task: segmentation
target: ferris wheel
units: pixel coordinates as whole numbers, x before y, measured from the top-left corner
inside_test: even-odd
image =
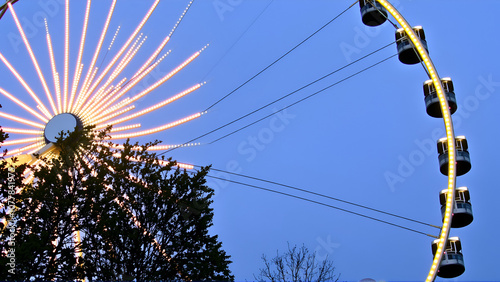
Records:
[[[95,124],[97,129],[103,129],[112,124],[110,140],[117,140],[152,135],[200,118],[206,111],[197,112],[155,127],[142,130],[140,123],[121,125],[157,110],[200,89],[205,83],[196,83],[162,101],[142,109],[135,109],[134,103],[149,94],[194,62],[207,46],[202,46],[151,85],[138,93],[131,91],[166,58],[169,53],[163,51],[194,1],[190,1],[174,26],[157,47],[128,79],[122,75],[143,45],[145,38],[140,32],[161,0],[154,2],[134,30],[108,63],[97,67],[99,56],[112,49],[119,27],[115,32],[107,51],[104,42],[113,33],[109,31],[110,24],[117,1],[112,0],[96,46],[88,46],[86,42],[91,2],[87,1],[78,48],[70,45],[70,2],[65,0],[64,54],[56,54],[53,49],[49,23],[45,22],[46,41],[45,54],[50,60],[51,73],[44,73],[40,65],[38,51],[43,47],[31,45],[13,5],[16,1],[9,1],[2,6],[1,15],[10,12],[29,55],[30,65],[35,69],[38,80],[43,86],[43,94],[36,94],[26,79],[21,75],[15,62],[0,53],[0,60],[30,97],[20,97],[0,87],[1,94],[27,112],[31,117],[0,111],[0,117],[31,128],[1,127],[4,131],[21,137],[6,141],[2,146],[18,146],[8,151],[8,156],[17,156],[22,162],[34,165],[40,162],[35,153],[51,158],[57,156],[56,138],[59,132]],[[455,136],[451,115],[458,109],[452,79],[440,77],[428,53],[424,30],[418,26],[412,27],[391,3],[385,0],[359,0],[362,23],[371,26],[381,25],[392,16],[397,23],[395,34],[399,60],[405,64],[422,64],[430,79],[424,82],[423,88],[427,113],[434,118],[443,118],[447,136],[438,141],[439,164],[441,173],[448,176],[447,189],[440,192],[440,202],[442,206],[443,223],[439,237],[432,243],[433,261],[427,278],[430,282],[437,276],[446,278],[457,277],[465,271],[460,239],[456,237],[450,237],[450,229],[467,226],[473,219],[469,193],[466,187],[456,187],[456,177],[470,171],[470,160],[467,141],[464,136]],[[197,144],[189,142],[184,144],[153,146],[149,150],[163,151]],[[83,61],[84,50],[93,50],[93,55],[87,66]],[[70,67],[70,51],[77,50],[76,64]],[[192,165],[179,163],[180,168],[193,169]],[[63,68],[59,70],[55,60],[63,61]],[[35,108],[28,105],[35,103]]]

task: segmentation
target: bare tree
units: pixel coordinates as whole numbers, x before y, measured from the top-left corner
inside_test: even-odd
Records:
[[[339,281],[340,274],[335,274],[335,268],[332,261],[327,257],[323,260],[318,260],[316,257],[316,253],[310,251],[304,245],[299,248],[296,245],[292,247],[288,243],[288,250],[284,253],[280,255],[278,250],[275,257],[269,260],[263,253],[262,258],[265,267],[260,269],[260,274],[253,277],[259,281],[270,281],[274,282],[283,281]]]

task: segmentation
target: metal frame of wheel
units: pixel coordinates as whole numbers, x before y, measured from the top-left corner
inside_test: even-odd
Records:
[[[440,77],[429,55],[419,38],[415,33],[410,25],[397,9],[387,0],[377,0],[403,28],[420,56],[429,76],[432,81],[437,92],[445,126],[448,149],[448,173],[447,198],[445,214],[443,219],[443,223],[439,237],[438,247],[428,274],[426,281],[434,281],[436,277],[441,260],[444,253],[450,230],[452,213],[455,202],[456,173],[455,156],[456,152],[454,128],[447,100],[446,99]],[[7,10],[7,3],[0,6],[0,19]],[[10,0],[11,5],[19,0]]]
[[[455,138],[453,123],[450,110],[440,78],[436,69],[429,55],[419,38],[415,33],[410,25],[397,9],[388,1],[384,0],[377,0],[395,19],[405,31],[418,53],[437,92],[445,126],[448,149],[448,177],[446,210],[444,215],[442,228],[439,237],[438,247],[428,274],[426,281],[434,281],[436,277],[445,249],[446,244],[448,239],[451,226],[451,221],[453,209],[455,204],[456,170],[455,157],[456,153]]]

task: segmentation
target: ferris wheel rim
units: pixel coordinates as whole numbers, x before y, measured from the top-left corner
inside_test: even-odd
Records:
[[[439,238],[438,248],[434,256],[432,264],[427,277],[425,281],[434,281],[436,277],[438,268],[445,251],[444,247],[448,239],[451,227],[451,219],[455,202],[456,175],[455,154],[456,150],[454,129],[453,122],[451,118],[451,112],[447,100],[444,95],[444,90],[436,68],[433,62],[421,41],[407,21],[395,7],[388,0],[377,0],[396,20],[402,26],[419,55],[436,90],[438,95],[440,107],[443,115],[443,120],[445,125],[448,148],[448,181],[446,210],[444,215],[443,222]]]

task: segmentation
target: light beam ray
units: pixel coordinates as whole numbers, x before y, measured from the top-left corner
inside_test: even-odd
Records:
[[[190,8],[194,0],[191,0],[188,4],[187,6],[179,18],[174,26],[170,32],[168,36],[171,37],[179,25]]]
[[[90,100],[86,104],[81,111],[85,114],[88,110],[92,111],[96,109],[90,106],[95,104],[95,100],[99,98],[101,93],[110,85],[123,70],[133,58],[144,42],[147,37],[144,38],[137,48],[135,47],[143,35],[141,34],[136,40],[124,57],[122,59],[118,65],[104,84]]]
[[[1,88],[0,89],[0,93],[2,94],[15,103],[38,118],[42,121],[46,123],[49,121],[49,120],[44,117],[30,107],[25,104],[14,96],[8,92]]]
[[[159,46],[147,60],[136,73],[132,78],[133,79],[139,75],[147,68],[151,65],[151,64],[157,57],[169,41],[170,40],[170,36],[167,36],[162,42]]]
[[[53,116],[53,115],[48,112],[48,109],[44,108],[39,105],[37,105],[37,109],[43,113],[44,113],[45,116],[49,117],[50,120]]]
[[[62,108],[61,91],[60,84],[59,75],[57,71],[55,60],[52,43],[51,37],[49,31],[49,30],[46,18],[44,20],[46,31],[46,38],[49,55],[54,83],[54,88],[56,93],[56,97],[57,111],[55,114],[61,113],[62,112]]]
[[[58,112],[57,111],[53,99],[42,72],[39,66],[35,56],[28,40],[20,23],[15,11],[14,10],[12,5],[9,1],[7,4],[10,10],[15,22],[30,56],[40,80],[41,81],[46,94],[51,106],[54,113]],[[45,107],[42,103],[38,103],[42,106],[40,107]]]
[[[32,135],[42,135],[43,133],[43,131],[39,130],[32,130],[16,128],[4,127],[1,128],[4,132],[9,133],[14,133]]]
[[[202,144],[200,143],[187,143],[187,144],[167,145],[159,145],[151,146],[147,148],[147,151],[159,151],[172,149],[176,148],[187,147],[198,146]],[[120,150],[124,150],[124,145],[114,144],[110,146],[108,143],[102,142],[98,142],[99,145],[109,147],[113,149]],[[134,146],[130,149],[137,151],[141,151],[143,150],[142,146]]]
[[[45,128],[45,125],[31,121],[25,119],[12,115],[1,112],[0,113],[0,117],[2,117],[15,121],[28,125],[30,125],[34,127],[41,128],[41,129]]]
[[[50,114],[46,114],[48,111],[44,104],[43,104],[39,98],[25,81],[22,77],[3,55],[4,54],[0,53],[0,59],[7,67],[16,78],[35,101],[38,105],[42,105],[40,106],[46,111],[42,110],[41,112],[45,114],[48,119],[52,116]]]
[[[167,81],[185,67],[198,57],[200,54],[208,45],[204,47],[199,51],[198,51],[182,63],[169,73],[149,87],[133,97],[127,102],[123,101],[120,102],[116,105],[104,111],[99,117],[101,117],[109,113],[117,110],[139,99],[148,94],[161,85]]]
[[[113,113],[106,117],[110,119],[123,114],[134,109],[136,107],[133,105],[130,106],[124,109]],[[105,127],[109,125],[115,125],[115,123],[109,123],[107,124],[99,127],[100,129]],[[92,121],[96,124],[102,123],[99,121],[95,121],[95,118],[93,118]],[[97,127],[96,128],[97,130]]]
[[[77,60],[75,69],[75,73],[73,81],[72,86],[71,94],[69,102],[69,111],[73,111],[73,104],[76,93],[77,88],[80,81],[80,79],[82,71],[82,67],[81,63],[85,44],[88,24],[90,10],[91,4],[91,0],[87,0],[87,4],[85,12],[84,21],[83,25],[82,32]]]
[[[78,101],[74,111],[78,112],[80,108],[85,101],[87,97],[86,96],[86,90],[84,86],[91,83],[89,81],[92,75],[101,48],[111,20],[116,4],[117,0],[113,0],[108,13],[102,32],[92,59],[85,79],[77,100]]]
[[[68,98],[69,76],[69,0],[66,0],[65,5],[65,19],[64,52],[64,62],[63,91],[63,111],[66,112],[68,111]]]
[[[34,143],[27,146],[11,150],[8,150],[7,154],[4,156],[11,156],[19,154],[25,152],[29,150],[35,149],[37,151],[43,147],[45,146],[45,142],[37,142],[39,143]]]
[[[114,35],[108,48],[108,51],[110,51],[113,45],[118,34],[121,27],[122,26],[118,26],[117,30],[116,30]]]
[[[143,19],[122,47],[111,61],[102,72],[101,74],[87,92],[93,92],[103,79],[105,75],[107,75],[109,71],[118,60],[123,54],[128,47],[147,21],[154,10],[160,1],[161,0],[156,0],[148,11]]]
[[[136,85],[147,75],[167,56],[170,52],[170,50],[168,53],[162,56],[159,60],[149,67],[145,71],[140,74],[137,71],[136,75],[139,74],[136,78],[130,80],[123,89],[114,96],[103,106],[98,108],[98,111],[95,112],[96,115],[100,116],[103,111],[104,111],[117,100],[120,98]],[[124,99],[127,100],[131,98],[129,98]],[[126,101],[122,101],[120,102],[124,102]]]
[[[158,109],[168,104],[189,94],[200,88],[200,87],[206,83],[198,84],[194,86],[179,93],[172,97],[143,110],[138,112],[108,123],[100,125],[104,122],[112,118],[113,118],[112,114],[105,116],[100,119],[96,121],[96,124],[101,124],[96,127],[96,129],[103,128],[110,124],[115,125],[129,120],[143,115]]]
[[[10,140],[6,140],[1,143],[4,146],[8,146],[13,145],[30,143],[35,142],[39,142],[45,139],[42,137],[34,137],[32,138],[27,138]]]
[[[141,127],[141,125],[139,122],[138,124],[134,124],[120,127],[113,127],[110,132],[117,132],[124,131],[132,129],[135,129]]]
[[[122,85],[128,80],[125,78],[123,78],[116,86],[114,90],[112,92],[108,93],[102,93],[104,94],[103,96],[98,102],[95,106],[92,106],[91,115],[92,113],[95,117],[96,115],[103,111],[106,106],[103,106],[103,104],[107,102],[110,99],[115,96],[116,93],[122,89]]]
[[[200,117],[203,113],[197,113],[192,115],[174,122],[170,123],[154,128],[146,130],[131,133],[121,134],[109,135],[112,140],[129,138],[143,136],[155,133],[169,129],[187,122]]]

